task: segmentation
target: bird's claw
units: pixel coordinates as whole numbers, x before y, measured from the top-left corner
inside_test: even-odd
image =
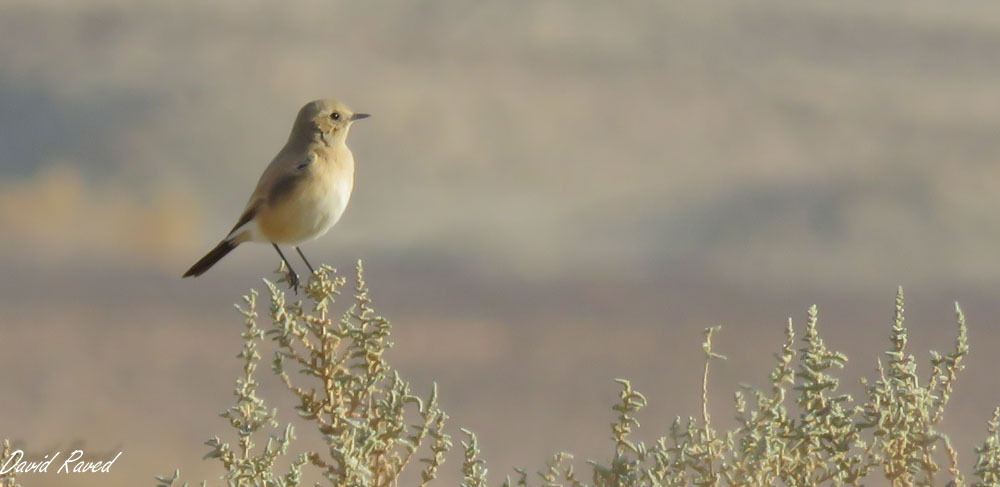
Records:
[[[287,276],[289,285],[294,292],[298,295],[298,289],[300,281],[298,276],[294,271],[289,270]]]

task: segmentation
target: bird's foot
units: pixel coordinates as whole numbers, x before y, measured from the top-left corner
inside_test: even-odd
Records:
[[[292,290],[298,295],[298,288],[300,283],[299,276],[294,272],[289,269],[288,271],[287,278],[288,283]]]

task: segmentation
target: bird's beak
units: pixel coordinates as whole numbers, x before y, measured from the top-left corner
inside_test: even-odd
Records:
[[[362,113],[355,113],[351,118],[352,121],[358,120],[370,117],[370,114]]]

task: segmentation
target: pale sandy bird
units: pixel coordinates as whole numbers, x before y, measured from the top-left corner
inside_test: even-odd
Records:
[[[201,275],[242,242],[260,242],[272,244],[288,268],[289,284],[297,291],[298,277],[277,244],[293,245],[310,270],[316,272],[297,245],[323,235],[340,219],[348,203],[354,185],[354,157],[345,142],[352,123],[370,115],[354,112],[343,103],[333,100],[316,100],[307,104],[299,111],[287,142],[264,171],[239,220],[225,238],[187,271],[182,277]]]

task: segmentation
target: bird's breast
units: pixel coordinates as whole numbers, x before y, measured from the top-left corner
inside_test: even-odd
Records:
[[[260,234],[268,240],[275,243],[296,244],[319,237],[327,232],[342,216],[348,204],[353,188],[353,163],[349,168],[341,167],[326,167],[319,165],[309,168],[311,172],[300,182],[300,186],[286,198],[267,208],[258,218]]]

